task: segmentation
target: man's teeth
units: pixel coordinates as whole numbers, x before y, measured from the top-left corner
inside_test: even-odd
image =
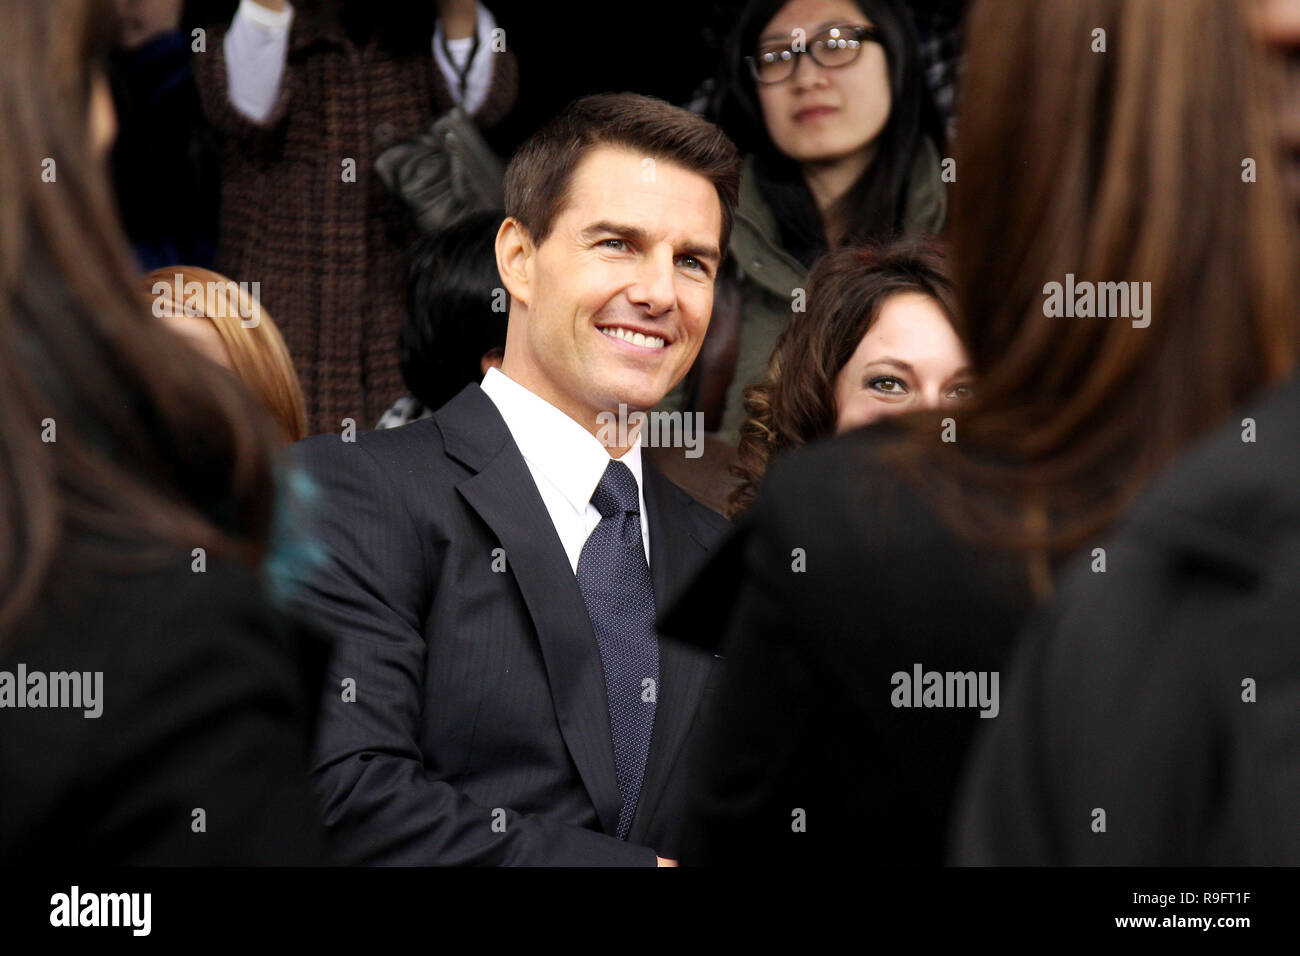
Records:
[[[641,333],[619,327],[606,327],[599,330],[604,334],[622,339],[640,347],[653,348],[663,348],[666,342],[662,337],[654,336],[647,336]]]

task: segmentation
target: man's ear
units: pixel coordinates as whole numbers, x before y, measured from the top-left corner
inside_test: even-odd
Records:
[[[526,307],[531,299],[531,284],[533,277],[533,262],[536,249],[526,228],[518,220],[508,216],[500,225],[495,242],[495,252],[499,275],[512,302],[516,302]]]

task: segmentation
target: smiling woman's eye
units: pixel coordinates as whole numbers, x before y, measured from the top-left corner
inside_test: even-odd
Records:
[[[868,388],[888,395],[897,395],[906,394],[907,386],[902,380],[893,376],[883,375],[870,378],[866,384]]]
[[[968,399],[972,396],[973,392],[972,386],[968,384],[959,384],[950,389],[947,394],[947,398],[958,401],[964,401]]]

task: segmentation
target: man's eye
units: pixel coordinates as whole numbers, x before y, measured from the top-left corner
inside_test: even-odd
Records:
[[[867,384],[869,388],[879,391],[885,394],[893,395],[906,393],[907,389],[905,383],[893,376],[878,376],[869,380]]]
[[[678,260],[689,268],[703,271],[703,264],[696,258],[692,256],[683,256]]]
[[[608,239],[601,241],[601,245],[609,248],[613,248],[621,251],[626,248],[626,241],[621,239]]]

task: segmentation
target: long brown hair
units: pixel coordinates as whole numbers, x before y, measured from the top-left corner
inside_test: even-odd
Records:
[[[7,636],[40,596],[57,558],[61,572],[95,555],[96,567],[121,568],[124,553],[157,556],[159,545],[186,549],[204,547],[256,562],[265,548],[272,501],[270,454],[275,439],[235,381],[162,330],[133,290],[132,268],[100,159],[90,153],[86,107],[91,78],[102,75],[102,47],[114,24],[107,0],[59,0],[47,3],[0,3],[0,34],[7,41],[0,62],[0,177],[5,187],[0,212],[0,640]],[[79,49],[54,70],[54,49]],[[70,103],[69,91],[87,91]]]
[[[730,471],[742,481],[730,494],[725,508],[728,518],[736,517],[752,503],[773,456],[833,433],[836,425],[835,379],[875,323],[889,297],[911,291],[933,299],[953,322],[956,311],[955,293],[941,244],[933,237],[909,237],[883,243],[845,247],[824,255],[811,270],[807,282],[807,313],[796,313],[779,338],[769,362],[766,380],[744,390],[747,418],[739,434],[736,463]]]
[[[1297,358],[1297,247],[1273,138],[1268,63],[1248,31],[1243,5],[1235,0],[993,0],[970,10],[950,229],[959,293],[958,327],[980,385],[974,398],[957,411],[908,416],[908,438],[888,453],[920,475],[954,525],[967,534],[1045,558],[1063,556],[1105,531],[1155,473],[1251,395],[1288,374]],[[1150,282],[1145,319],[1053,317],[1047,305],[1050,283],[1066,284],[1071,273],[1080,282]],[[954,416],[956,442],[942,442],[944,415]]]

